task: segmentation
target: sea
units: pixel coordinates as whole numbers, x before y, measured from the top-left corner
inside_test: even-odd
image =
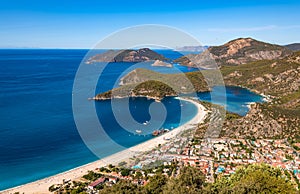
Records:
[[[0,49],[0,191],[63,172],[99,159],[99,155],[95,154],[85,143],[80,130],[77,125],[73,110],[74,81],[80,66],[85,65],[84,60],[92,53],[87,50],[73,49]],[[86,97],[83,103],[89,103],[93,105],[102,130],[110,140],[110,143],[98,141],[97,146],[102,158],[153,138],[151,133],[140,135],[129,129],[131,124],[127,123],[126,127],[115,118],[115,111],[124,112],[127,108],[134,121],[143,125],[149,125],[150,130],[161,128],[173,129],[187,122],[196,115],[197,109],[193,104],[170,97],[158,102],[145,98],[118,99],[118,103],[124,101],[128,106],[114,110],[111,101],[89,101]],[[174,73],[198,71],[197,69],[181,66],[175,63],[173,68],[163,67],[152,67],[150,63],[144,63],[139,66],[133,63],[114,63],[106,64],[96,82],[95,89],[90,93],[94,95],[116,87],[120,77],[136,68],[147,68],[162,73]],[[212,92],[198,93],[197,98],[204,101],[212,101],[212,93],[216,96],[226,96],[226,102],[214,99],[213,103],[225,106],[228,111],[243,115],[247,114],[249,102],[263,102],[263,97],[243,88],[237,87],[226,87],[225,94],[221,87],[216,86]],[[174,59],[186,54],[170,50],[156,50],[170,59]],[[151,108],[156,106],[164,110],[162,115],[158,112],[158,121],[154,118],[151,112]],[[88,122],[89,114],[84,114],[82,118],[87,118],[85,123],[86,129],[93,128],[92,122]],[[99,71],[93,71],[89,77],[93,78]],[[87,89],[89,83],[93,82],[85,82]],[[152,124],[155,128],[151,129]]]

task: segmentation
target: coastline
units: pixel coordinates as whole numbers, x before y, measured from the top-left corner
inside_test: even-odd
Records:
[[[275,96],[267,95],[257,90],[253,89],[240,85],[236,84],[238,85],[226,85],[225,83],[225,86],[229,86],[240,87],[248,90],[263,97],[262,101],[263,100],[265,102],[271,102],[274,97]]]
[[[15,187],[0,191],[0,193],[4,194],[8,194],[18,192],[28,194],[26,193],[35,194],[41,194],[50,193],[48,190],[49,187],[54,184],[59,184],[63,182],[63,180],[75,180],[80,178],[84,175],[89,171],[110,164],[117,164],[122,161],[127,160],[137,154],[151,150],[159,144],[163,144],[169,141],[168,139],[172,139],[181,132],[193,128],[197,124],[204,121],[207,111],[204,106],[190,99],[182,98],[177,98],[181,100],[187,101],[193,104],[197,107],[197,114],[189,121],[181,126],[175,128],[169,132],[161,135],[139,144],[104,158],[75,168],[52,176],[29,183]]]

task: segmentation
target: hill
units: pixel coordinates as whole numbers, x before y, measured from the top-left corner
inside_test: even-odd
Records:
[[[191,72],[184,74],[163,74],[153,71],[139,68],[132,71],[123,77],[120,81],[120,85],[123,86],[140,83],[150,80],[157,80],[166,84],[173,88],[177,93],[182,93],[201,92],[208,91],[209,89],[207,84],[203,75],[198,73],[199,72]]]
[[[255,61],[267,59],[268,60],[276,59],[280,59],[293,53],[288,48],[281,46],[258,41],[254,39],[250,38],[240,38],[230,41],[224,45],[218,46],[213,46],[208,48],[205,52],[198,54],[193,54],[187,55],[175,60],[175,62],[181,63],[183,65],[187,66],[209,68],[213,68],[213,61],[215,61],[218,66],[233,65],[237,65],[244,64]]]
[[[163,99],[164,97],[173,96],[177,96],[177,93],[173,88],[166,84],[162,82],[154,80],[148,80],[138,84],[133,84],[123,87],[112,90],[109,91],[101,94],[96,95],[95,100],[104,100],[114,98],[135,97],[146,97],[154,99],[159,100]]]
[[[300,43],[295,43],[291,44],[285,45],[285,47],[293,51],[300,51]]]
[[[99,54],[97,54],[89,58],[86,63],[89,64],[97,62],[139,62],[155,60],[164,61],[169,60],[162,55],[148,48],[141,48],[143,49],[134,50],[130,49],[124,50],[109,50],[103,53]]]
[[[166,96],[175,96],[179,94],[209,91],[208,86],[202,74],[200,74],[197,72],[192,72],[184,74],[163,74],[149,70],[145,69],[138,68],[130,72],[122,78],[119,83],[120,87],[97,95],[93,98],[96,100],[105,100],[113,98],[144,96],[156,99],[156,98],[161,99]],[[158,93],[153,92],[157,89]],[[164,93],[166,91],[169,93]]]

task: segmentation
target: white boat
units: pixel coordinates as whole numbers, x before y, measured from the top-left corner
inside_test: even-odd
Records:
[[[147,121],[142,124],[145,125],[149,124],[149,121]]]
[[[135,130],[136,133],[142,133],[142,130]]]

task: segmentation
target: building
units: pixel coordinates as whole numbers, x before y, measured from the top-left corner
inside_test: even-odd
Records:
[[[89,190],[90,189],[93,189],[97,186],[104,183],[106,180],[106,179],[107,178],[104,177],[100,178],[93,182],[88,185]]]

